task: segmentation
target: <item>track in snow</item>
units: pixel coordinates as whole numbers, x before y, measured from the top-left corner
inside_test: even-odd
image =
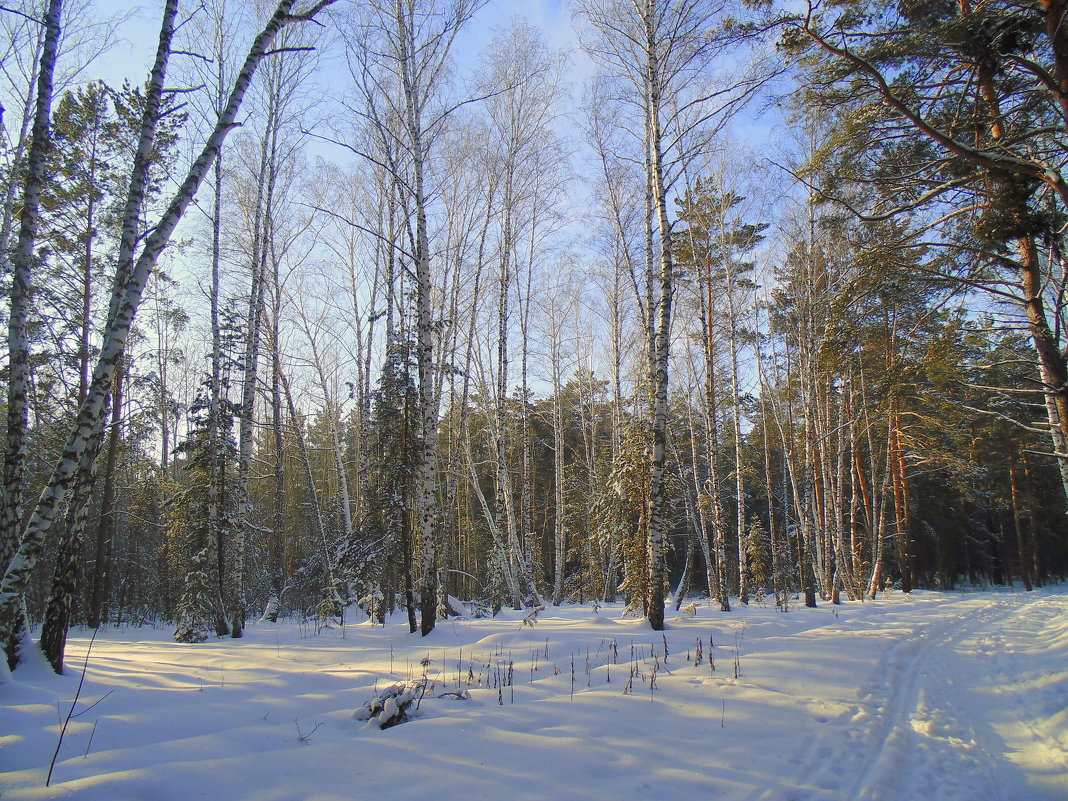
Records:
[[[910,798],[954,801],[1064,801],[1068,796],[1068,729],[1068,671],[1048,675],[1039,663],[1029,664],[1025,654],[1044,639],[1068,657],[1064,638],[1052,642],[1051,619],[1068,628],[1068,605],[1062,597],[1014,595],[959,603],[960,611],[944,614],[898,637],[886,650],[873,676],[850,713],[806,748],[796,798],[859,801],[903,801]],[[1036,758],[1045,770],[1034,770]]]

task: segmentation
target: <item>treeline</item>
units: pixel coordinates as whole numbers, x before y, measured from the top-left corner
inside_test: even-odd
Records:
[[[498,33],[477,61],[461,50],[483,4],[474,0],[257,5],[209,4],[185,12],[167,2],[153,76],[143,88],[78,82],[93,70],[91,10],[50,1],[2,16],[10,69],[5,74],[3,250],[9,301],[0,625],[12,667],[29,623],[43,621],[42,646],[58,670],[68,626],[169,621],[183,643],[240,632],[251,617],[295,614],[327,621],[357,602],[374,618],[404,609],[411,630],[428,633],[460,597],[490,615],[504,606],[620,599],[662,628],[666,603],[705,594],[719,606],[869,598],[886,589],[1020,583],[1028,589],[1065,576],[1068,398],[1060,162],[1068,105],[1057,77],[1068,58],[1045,5],[892,6],[877,12],[847,2],[800,18],[761,8],[741,16],[708,2],[583,0],[575,10],[584,52],[595,68],[578,119],[561,116],[570,98],[567,57],[521,20]],[[738,113],[776,96],[790,114],[788,146],[739,146]]]

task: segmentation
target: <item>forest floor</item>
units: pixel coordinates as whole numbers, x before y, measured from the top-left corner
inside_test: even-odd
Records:
[[[670,621],[664,637],[614,605],[548,607],[528,626],[521,612],[441,623],[430,637],[409,636],[399,616],[383,627],[364,622],[320,630],[294,621],[250,625],[245,638],[182,646],[169,641],[169,630],[141,628],[102,631],[92,648],[81,693],[63,739],[49,789],[43,786],[61,726],[77,690],[90,637],[73,631],[67,653],[67,676],[55,676],[42,664],[24,665],[0,687],[0,798],[183,801],[325,801],[687,799],[806,801],[1063,801],[1068,798],[1068,586],[1032,592],[898,593],[873,602],[791,608],[787,614],[757,603],[724,614],[700,604]],[[394,682],[427,679],[418,717],[386,730],[354,718],[352,712]]]

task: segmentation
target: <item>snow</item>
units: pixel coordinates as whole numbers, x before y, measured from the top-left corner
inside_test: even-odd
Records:
[[[0,796],[6,801],[37,799],[288,801],[542,799],[714,798],[755,801],[1068,800],[1068,586],[1034,592],[900,593],[874,602],[792,609],[787,615],[757,604],[724,614],[705,605],[671,620],[663,637],[613,605],[548,607],[526,626],[527,612],[506,611],[494,619],[443,622],[429,638],[409,635],[399,614],[385,628],[365,622],[327,629],[285,621],[250,625],[245,638],[182,646],[169,641],[170,628],[102,631],[92,648],[83,689],[62,745],[50,788],[43,786],[60,727],[76,691],[89,637],[72,631],[65,677],[56,677],[41,663],[20,668],[0,689]],[[427,682],[418,717],[385,730],[352,714],[393,685]]]

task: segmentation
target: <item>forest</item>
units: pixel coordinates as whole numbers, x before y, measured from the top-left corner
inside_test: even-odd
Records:
[[[780,609],[874,598],[885,591],[1019,584],[1029,591],[1068,574],[1068,252],[1068,25],[1062,0],[886,1],[573,0],[514,7],[484,0],[165,0],[136,18],[94,0],[15,0],[0,10],[0,249],[7,342],[0,375],[6,427],[0,519],[0,633],[10,669],[36,641],[58,673],[71,626],[167,624],[182,644],[241,635],[251,619],[340,620],[354,603],[381,622],[397,611],[423,636],[462,607],[484,616],[571,602],[622,602],[657,631],[688,600],[705,598],[724,613],[758,601]],[[148,59],[116,80],[124,35],[151,41]]]

